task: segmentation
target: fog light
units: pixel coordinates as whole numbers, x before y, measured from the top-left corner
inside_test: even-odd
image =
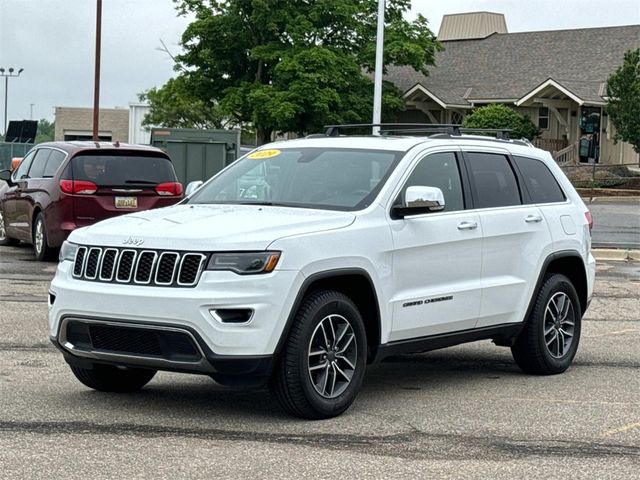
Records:
[[[253,309],[211,309],[210,313],[212,317],[221,323],[234,324],[241,324],[248,323],[252,319],[253,313]]]

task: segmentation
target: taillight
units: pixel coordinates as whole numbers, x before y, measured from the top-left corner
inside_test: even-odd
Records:
[[[60,187],[63,192],[69,194],[87,194],[85,195],[94,194],[97,190],[97,185],[94,183],[89,181],[73,180],[68,180],[64,179],[60,181]]]
[[[169,182],[165,183],[158,184],[155,188],[156,192],[160,195],[165,196],[178,196],[182,195],[183,191],[183,187],[181,183],[177,182]]]
[[[591,231],[593,227],[593,219],[592,215],[588,210],[586,213],[585,211],[585,216],[588,223],[589,229]]]

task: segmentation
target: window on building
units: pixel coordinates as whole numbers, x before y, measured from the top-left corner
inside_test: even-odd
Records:
[[[565,197],[555,178],[544,163],[536,159],[515,156],[514,160],[522,176],[530,196],[533,203],[544,203],[563,202]]]
[[[488,208],[505,206],[520,205],[521,201],[520,193],[515,175],[506,156],[497,154],[479,153],[469,153],[465,155],[469,160],[468,164],[470,171],[471,180],[474,182],[476,195],[475,202],[475,208]]]
[[[454,124],[458,125],[462,124],[464,118],[462,114],[454,111],[451,116],[451,123]]]
[[[455,153],[445,152],[429,155],[421,160],[411,174],[402,191],[402,196],[403,200],[407,188],[411,186],[428,186],[440,188],[442,190],[445,201],[445,211],[455,211],[464,209],[464,202],[459,170]]]
[[[549,127],[549,109],[546,107],[540,107],[538,113],[538,126],[540,129],[547,130]]]

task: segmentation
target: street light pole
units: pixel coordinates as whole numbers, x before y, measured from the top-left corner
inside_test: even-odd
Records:
[[[100,82],[100,72],[101,50],[101,27],[102,5],[102,0],[97,0],[96,27],[96,39],[95,62],[94,89],[93,121],[93,141],[97,142],[99,139],[99,104]]]
[[[385,0],[378,0],[377,34],[376,37],[376,56],[375,61],[374,84],[373,120],[372,124],[377,124],[381,123],[382,84],[383,59],[384,39],[385,9]],[[372,130],[373,135],[379,135],[380,127],[374,126]]]
[[[10,77],[19,77],[24,69],[20,68],[15,74],[14,72],[14,68],[10,67],[7,71],[2,67],[0,67],[0,77],[5,77],[5,99],[4,106],[4,137],[6,137],[8,126],[8,121],[7,123],[8,115],[8,81]]]

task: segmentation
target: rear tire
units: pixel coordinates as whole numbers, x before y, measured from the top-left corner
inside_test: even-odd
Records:
[[[33,227],[32,239],[35,257],[39,261],[45,261],[53,259],[55,257],[56,249],[49,247],[45,224],[44,221],[44,213],[39,212],[34,222]]]
[[[357,308],[351,299],[337,291],[323,290],[312,293],[306,297],[298,311],[284,348],[270,382],[270,387],[284,410],[295,416],[308,419],[325,419],[340,415],[353,403],[362,384],[366,367],[367,342],[364,324]]]
[[[88,369],[74,366],[70,366],[71,370],[79,381],[88,387],[99,391],[110,392],[119,392],[121,393],[138,391],[148,383],[156,374],[156,370],[140,369],[119,369],[115,367],[107,365],[94,364],[92,369]]]
[[[581,320],[582,316],[581,307],[577,293],[572,283],[566,276],[559,274],[550,274],[544,277],[543,283],[537,294],[533,308],[526,322],[524,329],[517,338],[511,349],[515,361],[522,370],[527,373],[541,375],[549,375],[562,373],[570,366],[577,351],[581,330]]]
[[[8,237],[6,233],[6,228],[3,211],[0,211],[0,246],[9,246],[16,245],[20,242],[18,240]]]

